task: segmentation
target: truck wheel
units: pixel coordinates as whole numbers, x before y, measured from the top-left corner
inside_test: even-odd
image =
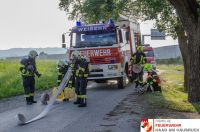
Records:
[[[107,80],[95,80],[96,83],[107,83]]]
[[[118,79],[117,82],[118,89],[123,89],[124,87],[124,81],[123,77],[122,77]]]

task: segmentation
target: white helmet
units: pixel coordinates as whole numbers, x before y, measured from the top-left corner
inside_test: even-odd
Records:
[[[36,58],[34,57],[38,56],[38,54],[35,50],[31,50],[28,55],[30,58]]]
[[[78,58],[81,56],[79,51],[75,50],[76,51],[73,51],[71,55],[71,59],[74,59],[75,57]]]

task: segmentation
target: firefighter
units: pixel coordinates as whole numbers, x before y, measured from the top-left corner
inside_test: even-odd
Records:
[[[34,100],[35,83],[35,74],[38,78],[42,75],[37,71],[36,64],[35,60],[38,55],[38,54],[35,50],[31,50],[28,55],[28,56],[21,59],[20,64],[21,64],[20,69],[21,74],[23,82],[23,84],[25,95],[25,100],[26,98],[27,105],[31,105],[32,103],[36,103],[38,102]]]
[[[76,51],[75,50],[72,54],[72,59],[74,64],[75,78],[75,90],[77,97],[76,102],[75,100],[74,104],[79,104],[78,107],[86,107],[87,105],[86,95],[87,79],[89,72],[89,68],[88,66],[89,62],[89,58],[82,56],[81,56],[80,52]]]
[[[81,102],[81,97],[79,87],[80,83],[79,85],[79,80],[80,80],[77,72],[77,75],[76,73],[78,69],[78,65],[80,64],[81,55],[80,57],[80,52],[78,51],[73,51],[71,55],[71,59],[70,57],[72,64],[71,66],[73,66],[73,72],[74,70],[72,78],[73,76],[74,78],[73,77],[74,80],[72,82],[74,81],[75,90],[76,96],[76,102],[75,100],[74,104],[80,104]]]
[[[160,83],[161,83],[160,79],[157,73],[156,72],[156,68],[150,64],[145,64],[144,69],[145,72],[146,70],[148,74],[146,83],[148,84],[147,91],[147,92],[158,91],[162,92]]]
[[[143,51],[143,47],[141,46],[137,46],[137,50],[136,53],[133,54],[130,60],[132,64],[133,65],[138,64],[142,67],[140,68],[143,69],[143,65],[147,62],[146,57],[146,56]],[[132,73],[133,77],[135,77],[134,80],[136,84],[135,88],[136,88],[143,83],[143,70],[142,70],[138,73],[134,73],[134,70]]]
[[[86,90],[87,86],[87,78],[89,74],[89,58],[85,56],[81,56],[80,59],[80,61],[78,65],[78,70],[76,72],[76,78],[77,76],[76,81],[77,83],[76,84],[77,89],[78,87],[80,100],[78,107],[86,107],[87,105],[86,91],[88,90]]]
[[[58,71],[58,75],[57,84],[59,86],[62,80],[67,72],[68,68],[68,62],[64,60],[59,60],[58,63],[57,67]],[[64,93],[64,89],[61,94],[60,95],[60,96],[63,95],[61,98],[64,96],[64,97],[63,101],[67,101],[70,99],[66,98],[65,99]]]

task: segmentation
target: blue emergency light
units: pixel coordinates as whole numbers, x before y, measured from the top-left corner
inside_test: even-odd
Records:
[[[114,21],[111,19],[109,19],[108,24],[110,25],[114,25]]]
[[[79,21],[77,21],[76,24],[76,26],[81,26],[81,22]]]

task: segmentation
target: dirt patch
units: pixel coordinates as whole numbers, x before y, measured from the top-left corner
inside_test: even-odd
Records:
[[[104,121],[101,125],[101,132],[105,132],[109,130],[111,132],[116,132],[125,131],[130,132],[128,131],[134,132],[138,132],[140,128],[140,119],[142,118],[159,119],[191,119],[196,118],[200,119],[200,114],[196,113],[178,112],[173,111],[168,109],[158,108],[151,106],[147,101],[144,95],[138,95],[135,93],[133,93],[129,95],[124,99],[110,112],[104,117]],[[113,125],[108,125],[110,124],[115,124]]]

